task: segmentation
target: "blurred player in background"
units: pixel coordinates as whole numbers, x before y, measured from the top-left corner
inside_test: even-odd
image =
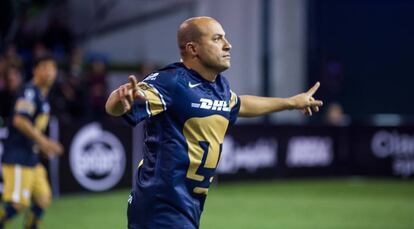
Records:
[[[121,86],[110,94],[106,106],[107,112],[114,116],[123,116],[132,126],[146,119],[146,135],[143,159],[140,163],[136,183],[136,189],[132,191],[128,201],[128,229],[147,228],[156,229],[187,228],[198,228],[205,199],[218,163],[225,134],[229,126],[233,125],[237,116],[252,117],[289,109],[299,109],[309,115],[319,110],[323,102],[314,99],[313,95],[319,87],[319,82],[308,91],[289,98],[271,98],[252,96],[237,96],[230,88],[228,81],[221,73],[230,67],[230,54],[231,46],[222,27],[215,19],[208,17],[196,17],[187,20],[181,24],[177,36],[182,62],[172,64],[146,77],[142,82],[138,83],[133,75],[129,77],[129,83]]]
[[[54,59],[50,57],[44,57],[37,60],[33,68],[33,80],[25,85],[18,96],[14,108],[14,112],[11,124],[9,128],[10,133],[8,138],[5,142],[4,153],[2,159],[2,168],[4,183],[4,190],[3,197],[4,205],[0,209],[0,228],[3,228],[5,223],[13,217],[21,210],[29,207],[31,202],[31,206],[25,217],[24,229],[36,229],[42,217],[44,211],[51,202],[51,192],[46,170],[43,165],[39,162],[39,156],[42,152],[46,157],[50,157],[61,154],[63,151],[61,144],[48,138],[44,133],[48,124],[50,107],[47,98],[49,90],[56,78],[57,72],[57,65]]]

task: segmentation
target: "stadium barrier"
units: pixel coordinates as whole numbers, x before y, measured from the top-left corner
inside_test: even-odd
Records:
[[[359,126],[340,127],[322,126],[282,126],[240,125],[232,128],[225,140],[218,170],[221,181],[234,179],[292,177],[325,176],[380,176],[414,178],[414,127],[381,127]]]
[[[381,127],[359,126],[340,127],[320,126],[292,126],[238,125],[230,129],[222,146],[221,160],[217,169],[219,182],[234,180],[325,176],[378,176],[414,178],[414,127]],[[133,174],[140,159],[142,144],[142,128],[132,129],[125,125],[110,121],[108,122],[92,122],[63,124],[59,122],[58,138],[64,146],[65,153],[54,167],[50,166],[52,187],[60,193],[89,191],[96,192],[114,189],[131,187]],[[7,129],[0,128],[0,154],[3,150],[2,140],[7,136]]]

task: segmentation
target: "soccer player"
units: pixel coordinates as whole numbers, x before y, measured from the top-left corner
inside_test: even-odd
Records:
[[[4,188],[3,199],[4,205],[0,209],[0,228],[21,210],[29,207],[31,202],[31,206],[25,217],[24,229],[36,229],[42,217],[44,211],[51,201],[51,192],[45,168],[39,161],[39,154],[42,153],[46,156],[50,157],[61,154],[63,150],[61,144],[47,137],[44,132],[48,124],[49,114],[50,109],[47,97],[50,88],[55,80],[57,72],[57,65],[54,59],[50,57],[44,57],[37,60],[33,68],[33,80],[25,85],[18,96],[14,108],[14,114],[12,119],[12,123],[9,127],[9,136],[5,143],[4,152],[2,160],[2,168],[4,183]]]
[[[316,100],[312,97],[319,86],[319,82],[308,91],[289,98],[271,98],[252,96],[237,96],[230,88],[228,81],[221,73],[230,67],[230,54],[231,46],[222,27],[215,19],[208,17],[196,17],[184,21],[179,28],[177,36],[182,62],[172,64],[147,76],[142,82],[138,83],[133,75],[129,77],[129,83],[122,85],[111,93],[106,104],[106,110],[112,116],[123,116],[132,126],[145,119],[146,135],[143,160],[139,164],[136,187],[131,193],[128,200],[128,229],[148,228],[153,229],[189,229],[198,228],[203,206],[218,163],[226,130],[236,121],[237,116],[248,117],[258,116],[273,112],[291,109],[299,109],[310,115],[322,105],[322,101]]]

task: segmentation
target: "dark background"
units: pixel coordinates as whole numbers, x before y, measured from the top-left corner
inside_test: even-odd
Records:
[[[308,59],[308,72],[309,82],[320,80],[323,85],[330,85],[319,90],[325,102],[339,101],[353,118],[379,113],[398,113],[402,115],[414,115],[414,108],[411,104],[412,94],[412,86],[414,82],[413,56],[414,52],[414,2],[405,0],[318,0],[310,0],[309,4]]]

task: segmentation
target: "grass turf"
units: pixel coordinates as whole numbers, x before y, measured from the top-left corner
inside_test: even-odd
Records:
[[[407,180],[337,179],[321,179],[317,180],[287,180],[222,184],[211,188],[205,207],[201,222],[201,229],[273,229],[280,228],[287,229],[306,228],[325,229],[356,228],[367,229],[371,228],[380,229],[414,228],[414,182]],[[126,228],[126,210],[128,191],[114,191],[108,193],[64,196],[54,202],[44,218],[43,229],[118,229]],[[21,228],[21,216],[8,225],[10,229]]]

